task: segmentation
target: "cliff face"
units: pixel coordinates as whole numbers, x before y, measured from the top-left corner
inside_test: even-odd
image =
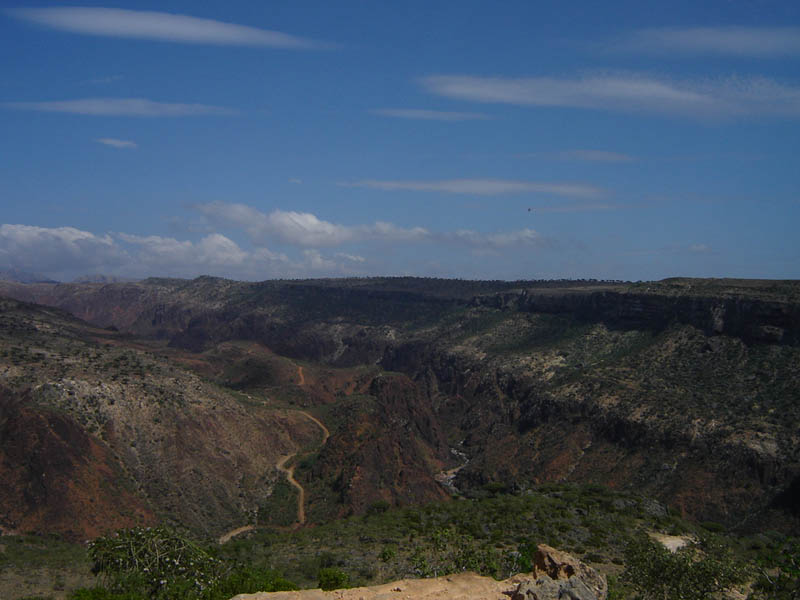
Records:
[[[444,421],[459,424],[448,431],[456,431],[463,441],[461,448],[471,459],[456,477],[455,486],[462,490],[478,489],[493,481],[516,487],[549,482],[599,483],[656,497],[697,519],[739,524],[750,513],[766,509],[778,501],[787,485],[800,475],[799,462],[778,451],[774,436],[752,431],[738,433],[706,423],[662,422],[658,415],[644,417],[633,407],[605,406],[591,397],[560,397],[507,375],[467,378],[452,375],[464,372],[445,361],[442,371],[430,365],[419,376],[434,381],[439,393],[448,398],[440,411]]]
[[[800,344],[800,305],[795,303],[741,298],[720,298],[700,296],[674,296],[658,293],[609,291],[582,293],[545,294],[524,290],[474,298],[473,305],[535,313],[565,313],[585,321],[602,322],[611,327],[661,330],[674,323],[691,325],[709,334],[721,334],[740,338],[749,343],[758,342]]]

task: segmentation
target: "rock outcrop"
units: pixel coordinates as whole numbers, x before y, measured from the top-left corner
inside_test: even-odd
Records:
[[[534,570],[531,574],[519,574],[501,582],[469,572],[428,579],[406,579],[381,585],[329,591],[317,589],[297,591],[248,594],[237,595],[233,600],[448,600],[561,600],[605,600],[607,596],[606,582],[602,575],[570,555],[545,545],[539,545]]]

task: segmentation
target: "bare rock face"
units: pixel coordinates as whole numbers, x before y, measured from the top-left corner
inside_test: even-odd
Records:
[[[571,577],[565,580],[553,580],[545,576],[535,580],[531,580],[520,583],[511,597],[512,600],[595,600],[599,598],[577,577]]]
[[[519,574],[503,581],[498,581],[469,572],[436,578],[403,580],[375,586],[329,591],[323,591],[318,589],[286,592],[243,594],[236,596],[233,600],[442,600],[566,600],[605,600],[607,596],[606,580],[594,570],[570,555],[545,545],[539,545],[534,570],[531,574]]]
[[[560,582],[565,581],[570,581],[576,590],[584,586],[594,595],[568,596],[578,598],[605,598],[607,594],[607,584],[605,579],[596,571],[571,555],[541,543],[537,548],[537,552],[534,561],[533,575],[539,580],[546,576],[552,580]],[[546,596],[541,597],[531,596],[540,600]],[[530,596],[522,596],[526,599]],[[564,596],[554,596],[558,598]]]

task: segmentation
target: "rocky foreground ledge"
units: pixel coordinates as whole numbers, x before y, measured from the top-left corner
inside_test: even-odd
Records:
[[[605,578],[590,567],[568,554],[542,544],[538,546],[533,572],[526,574],[519,574],[503,581],[498,581],[469,572],[429,579],[405,579],[381,585],[330,591],[315,589],[302,591],[243,594],[236,596],[233,600],[429,600],[439,599],[460,600],[555,600],[567,598],[571,600],[605,600],[607,596],[607,586]]]

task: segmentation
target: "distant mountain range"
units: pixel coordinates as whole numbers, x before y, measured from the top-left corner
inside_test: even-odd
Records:
[[[131,278],[119,277],[114,275],[94,274],[86,274],[88,275],[79,276],[72,280],[72,283],[101,283],[105,284],[112,283],[120,283],[133,282],[138,280]]]
[[[10,269],[6,270],[0,270],[0,281],[7,281],[21,283],[58,283],[58,281],[49,278],[43,275],[36,273],[27,272],[15,269]]]
[[[29,272],[17,269],[8,269],[6,270],[0,270],[0,281],[4,281],[29,284],[32,283],[60,283],[60,281],[50,278],[42,274],[38,273]],[[101,274],[86,274],[73,279],[71,283],[99,283],[103,284],[118,283],[128,283],[137,281],[137,279]]]

